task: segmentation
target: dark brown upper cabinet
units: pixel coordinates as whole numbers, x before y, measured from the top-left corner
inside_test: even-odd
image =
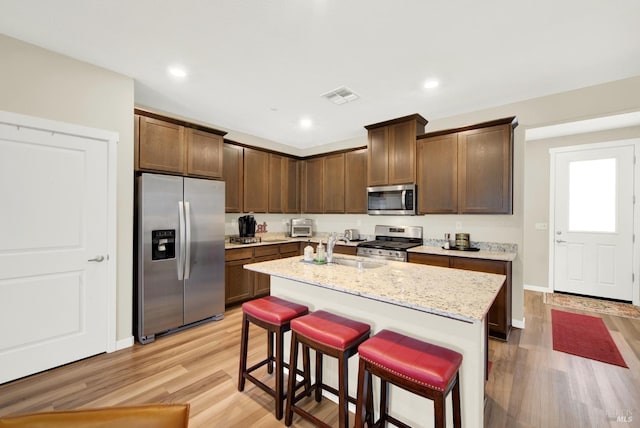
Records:
[[[285,157],[283,161],[284,163],[283,183],[284,187],[283,192],[283,205],[284,203],[283,212],[286,213],[300,213],[300,177],[301,161],[296,159]]]
[[[427,120],[417,114],[416,114],[366,126],[365,127],[368,131],[368,186],[415,183],[416,177],[416,136],[423,133]]]
[[[268,196],[269,184],[268,176],[269,172],[269,153],[262,151],[248,148],[244,148],[244,173],[243,206],[243,211],[247,212],[264,213],[268,212],[269,194]]]
[[[185,128],[185,132],[187,147],[187,175],[221,179],[223,175],[223,137],[218,135],[190,128]]]
[[[518,125],[515,116],[466,127],[424,134],[418,137],[417,147],[418,155],[417,165],[418,213],[425,214],[459,213],[464,214],[513,214],[513,129]]]
[[[135,137],[135,151],[134,160],[136,170],[160,172],[217,179],[221,179],[223,175],[223,137],[225,132],[158,115],[154,113],[136,109],[134,114],[136,128]]]
[[[323,212],[328,213],[345,213],[345,153],[339,154],[329,155],[324,157],[323,203]]]
[[[361,149],[345,153],[345,213],[358,214],[367,214],[367,200],[366,193],[367,181],[366,177],[367,173],[367,149]]]
[[[302,189],[302,212],[307,213],[323,213],[324,157],[320,157],[303,160]]]
[[[223,179],[225,182],[225,212],[230,213],[239,213],[243,212],[243,201],[244,153],[243,147],[225,143],[223,149]]]

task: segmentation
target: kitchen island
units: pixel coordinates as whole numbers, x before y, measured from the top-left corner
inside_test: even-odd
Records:
[[[487,340],[486,314],[505,281],[505,276],[485,273],[389,261],[381,262],[366,258],[362,268],[337,264],[319,265],[301,261],[301,256],[246,265],[246,269],[271,275],[271,295],[308,305],[311,311],[323,309],[370,324],[373,334],[386,328],[455,350],[464,356],[460,373],[463,426],[482,426],[484,415],[484,387],[486,370]],[[431,427],[433,423],[433,406],[431,402],[396,388],[391,388],[390,409],[398,418],[413,426]],[[337,364],[332,358],[324,358],[325,382],[335,387],[337,376]],[[349,360],[349,394],[355,396],[357,385],[357,357]],[[451,424],[451,399],[447,399],[447,418]],[[348,260],[357,258],[340,255],[339,259]]]

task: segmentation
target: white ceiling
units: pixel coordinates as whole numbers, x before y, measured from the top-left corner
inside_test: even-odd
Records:
[[[429,120],[615,80],[640,75],[640,0],[485,0],[436,1],[432,0],[73,0],[0,0],[0,31],[4,34],[135,78],[135,104],[222,128],[226,128],[302,149],[366,135],[362,126],[418,112]],[[361,98],[338,107],[320,96],[345,84]],[[167,75],[167,67],[178,63],[186,68],[189,76],[181,82]],[[434,90],[423,89],[424,81],[436,77],[442,84]],[[310,129],[302,130],[297,123],[305,116],[314,122]]]

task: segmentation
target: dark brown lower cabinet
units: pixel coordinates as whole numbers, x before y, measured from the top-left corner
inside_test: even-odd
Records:
[[[267,245],[234,249],[227,249],[225,252],[225,305],[231,305],[256,298],[265,296],[270,293],[270,276],[244,269],[243,265],[282,258],[295,256],[300,254],[300,244],[296,242],[277,245]]]
[[[511,269],[513,264],[509,261],[503,261],[451,256],[437,255],[417,253],[409,253],[409,262],[482,272],[501,274],[506,276],[505,282],[488,313],[488,320],[489,336],[507,341],[511,330],[511,306],[512,276]]]
[[[334,253],[339,254],[345,254],[349,255],[356,256],[356,248],[358,248],[354,246],[342,245],[335,245],[334,249]]]
[[[243,268],[244,265],[252,262],[253,258],[253,248],[243,248],[241,249],[231,249],[225,251],[225,304],[228,305],[240,302],[252,298],[254,291],[251,279],[251,272]]]
[[[270,290],[270,275],[260,273],[251,271],[250,274],[253,280],[253,297],[261,297],[269,294]],[[252,263],[274,260],[280,258],[279,245],[269,245],[267,246],[254,247],[254,258]]]

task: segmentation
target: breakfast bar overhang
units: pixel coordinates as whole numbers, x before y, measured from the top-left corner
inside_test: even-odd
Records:
[[[313,311],[322,309],[370,324],[373,334],[383,329],[393,330],[462,353],[463,359],[460,375],[463,426],[482,426],[484,417],[484,391],[487,349],[487,313],[505,280],[505,276],[493,274],[390,261],[379,266],[355,267],[332,263],[323,265],[303,262],[300,257],[282,259],[246,265],[246,269],[271,276],[271,295],[305,304]],[[430,401],[392,387],[390,395],[390,411],[403,422],[418,427],[433,427],[433,407]],[[324,358],[325,383],[336,387],[337,363],[330,358]],[[349,395],[355,397],[357,385],[357,357],[349,360]],[[451,400],[448,396],[447,403],[448,427],[451,422]],[[380,386],[374,381],[374,390]],[[350,259],[341,255],[340,259]]]

